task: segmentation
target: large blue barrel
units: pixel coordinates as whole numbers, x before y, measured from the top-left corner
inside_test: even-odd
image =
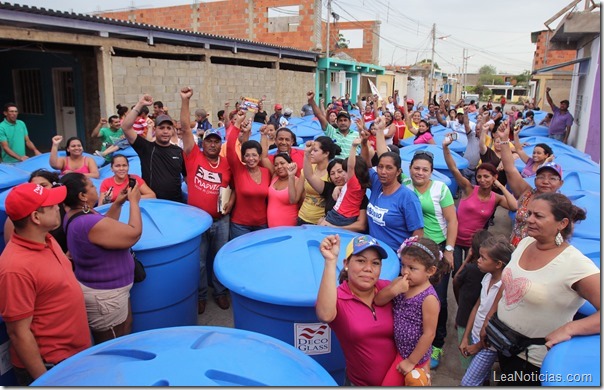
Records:
[[[592,161],[590,157],[584,157],[584,154],[576,153],[570,153],[569,151],[557,149],[558,151],[554,150],[555,160],[553,161],[561,166],[564,172],[596,173],[600,174],[600,165]],[[527,165],[520,159],[515,159],[515,167],[520,171]],[[530,146],[524,150],[531,157],[534,146]]]
[[[143,227],[142,236],[133,248],[138,259],[144,264],[147,276],[143,282],[134,284],[131,293],[131,300],[133,316],[133,332],[164,327],[192,325],[197,325],[197,300],[200,266],[200,252],[201,236],[213,223],[210,215],[198,208],[170,201],[157,199],[142,199],[140,203]],[[129,216],[129,206],[125,204],[119,220],[127,224]],[[110,206],[105,205],[96,209],[104,214]]]
[[[11,188],[19,184],[25,183],[28,179],[31,173],[18,168],[14,165],[6,164],[0,164],[0,254],[5,247],[4,240],[4,226],[7,216],[5,212],[4,201]]]
[[[324,134],[320,124],[318,121],[305,121],[295,125],[288,125],[287,127],[294,132],[295,135],[301,139],[304,144],[307,141],[312,140],[316,137]]]
[[[50,153],[42,153],[42,154],[28,158],[28,159],[22,162],[16,163],[15,166],[25,171],[32,172],[38,169],[45,169],[50,171],[54,171],[59,172],[50,166]],[[104,158],[86,153],[83,153],[84,156],[93,159],[99,168],[103,165],[105,161]],[[63,150],[58,152],[58,157],[65,157],[67,153]]]
[[[542,364],[541,369],[542,374],[546,373],[542,381],[542,386],[586,386],[601,387],[600,373],[601,367],[601,353],[600,348],[601,344],[600,335],[591,335],[589,336],[576,336],[567,341],[554,345],[546,355]]]
[[[336,384],[326,371],[315,361],[286,343],[261,334],[229,328],[189,326],[183,327],[151,330],[114,339],[80,352],[61,363],[36,380],[31,386],[117,386],[121,387],[136,386],[285,386],[335,386]]]
[[[17,386],[17,383],[14,371],[12,365],[10,364],[9,345],[9,337],[7,333],[6,326],[4,322],[0,316],[0,360],[2,363],[2,370],[0,370],[0,386]]]
[[[464,153],[467,146],[467,138],[464,140],[461,139],[453,141],[449,146],[449,149],[454,152],[462,154]],[[450,129],[446,129],[441,126],[441,130],[436,132],[434,131],[432,132],[435,143],[437,146],[442,144],[446,135],[453,131]],[[415,136],[405,138],[400,141],[401,146],[405,147],[414,145]]]
[[[324,237],[330,234],[340,234],[341,246],[337,269],[337,274],[341,270],[348,242],[359,234],[338,228],[306,225],[298,227],[280,227],[246,234],[227,243],[216,255],[214,269],[219,281],[231,290],[235,328],[254,331],[272,336],[294,346],[317,360],[334,378],[341,386],[345,380],[345,361],[339,342],[331,333],[331,328],[317,320],[314,307],[324,268],[324,259],[320,253],[319,246]],[[400,273],[399,261],[395,253],[384,243],[380,242],[389,255],[383,262],[380,279],[392,279]]]
[[[520,137],[527,137],[536,136],[547,137],[549,132],[549,131],[548,127],[536,125],[534,126],[528,126],[523,128],[519,133]]]
[[[587,217],[585,220],[575,223],[574,228],[573,237],[584,238],[594,240],[600,240],[600,218],[601,214],[600,201],[600,193],[595,193],[587,191],[582,192],[576,192],[568,195],[568,198],[577,206],[586,210]]]
[[[445,175],[451,179],[451,183],[448,187],[454,195],[457,191],[457,184],[452,174],[447,167],[444,157],[442,146],[421,144],[423,145],[414,145],[406,147],[400,149],[400,156],[403,161],[409,163],[412,159],[416,151],[421,150],[431,152],[434,156],[434,169]],[[462,157],[453,151],[450,152],[457,166],[460,171],[465,168],[467,168],[469,164],[468,160]]]
[[[577,155],[587,159],[591,159],[590,155],[560,141],[556,140],[552,138],[540,136],[531,136],[529,137],[521,137],[519,141],[528,145],[522,148],[526,151],[528,146],[533,146],[539,143],[544,143],[550,146],[553,150],[555,154],[560,152],[564,152]],[[531,153],[526,153],[531,155],[532,151],[531,147]]]
[[[583,238],[573,236],[569,241],[569,242],[583,254],[587,257],[593,260],[595,259],[599,259],[601,254],[601,241]],[[599,266],[599,262],[597,265]]]

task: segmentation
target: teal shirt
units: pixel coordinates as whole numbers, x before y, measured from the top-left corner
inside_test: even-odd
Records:
[[[335,140],[335,141],[342,150],[340,154],[334,157],[345,159],[349,156],[352,145],[353,140],[359,137],[359,133],[353,130],[349,130],[348,134],[344,135],[337,129],[330,124],[328,124],[324,131],[325,135]]]
[[[26,146],[25,139],[28,134],[27,128],[24,122],[20,120],[16,120],[15,124],[12,124],[5,119],[0,124],[0,142],[7,142],[10,149],[17,154],[21,156],[26,156]],[[6,163],[13,163],[20,162],[20,160],[14,158],[5,152],[5,151],[2,147],[1,157],[2,155],[2,161]]]

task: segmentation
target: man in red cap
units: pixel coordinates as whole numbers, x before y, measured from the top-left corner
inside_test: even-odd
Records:
[[[409,98],[408,97],[406,101],[407,107],[407,112],[411,113],[414,109],[414,107],[415,103],[413,99]]]
[[[66,198],[66,187],[48,189],[34,183],[25,183],[12,189],[5,201],[6,212],[14,225],[14,232],[0,258],[0,315],[6,324],[11,343],[10,356],[19,385],[26,386],[59,362],[91,346],[90,334],[82,290],[72,270],[72,266],[56,241],[49,233],[61,223],[58,205]]]
[[[269,118],[267,124],[273,124],[276,130],[280,128],[280,120],[283,115],[283,108],[281,104],[275,104],[274,108],[274,112]]]

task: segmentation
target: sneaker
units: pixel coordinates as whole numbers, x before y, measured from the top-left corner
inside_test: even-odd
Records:
[[[103,157],[104,159],[104,157],[101,152],[102,151],[96,150],[94,153],[95,156]]]
[[[443,354],[443,350],[442,348],[438,348],[433,346],[432,349],[431,359],[430,364],[430,369],[434,369],[438,367]]]

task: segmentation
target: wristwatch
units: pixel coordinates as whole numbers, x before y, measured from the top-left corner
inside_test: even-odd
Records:
[[[453,252],[454,251],[454,247],[450,245],[446,245],[445,247],[445,251],[449,252]]]

